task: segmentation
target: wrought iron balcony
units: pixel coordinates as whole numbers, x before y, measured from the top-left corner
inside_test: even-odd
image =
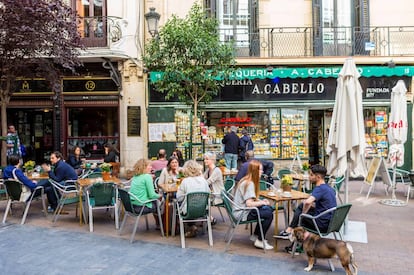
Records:
[[[258,32],[249,33],[247,28],[241,28],[241,27],[221,29],[219,30],[221,42],[234,40],[235,54],[238,57],[273,58],[296,57],[331,56],[375,56],[379,57],[398,56],[414,56],[414,26],[401,26],[397,27],[389,26],[381,27],[358,28],[352,27],[323,28],[301,27],[286,27],[260,28]]]
[[[86,47],[106,47],[110,48],[113,43],[120,41],[123,35],[122,32],[122,25],[125,22],[120,18],[116,17],[104,16],[96,17],[78,17],[78,23],[79,29],[83,42]]]

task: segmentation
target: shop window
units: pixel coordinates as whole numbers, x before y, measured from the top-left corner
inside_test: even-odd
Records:
[[[107,142],[113,144],[118,147],[119,138],[118,129],[119,125],[117,108],[113,107],[101,108],[94,108],[72,108],[68,110],[68,152],[71,152],[74,146],[80,146],[84,152],[86,158],[101,158],[104,154],[104,146]]]
[[[366,149],[365,153],[366,157],[371,157],[375,156],[380,157],[387,157],[388,153],[388,145],[387,132],[388,116],[387,107],[377,107],[375,108],[364,109],[365,130],[366,144]]]

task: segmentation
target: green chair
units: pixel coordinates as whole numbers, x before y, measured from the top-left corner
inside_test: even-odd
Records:
[[[160,170],[158,170],[154,171],[155,178],[156,178],[160,177],[162,170],[161,168]]]
[[[224,190],[228,192],[229,193],[231,193],[235,185],[235,180],[232,178],[227,178],[224,183]],[[222,203],[216,204],[211,205],[217,207],[218,207],[219,212],[222,218],[223,222],[225,222],[225,220],[221,210],[221,208],[224,208],[225,206],[223,201]]]
[[[3,181],[8,195],[8,199],[6,209],[4,214],[2,223],[4,224],[5,222],[13,204],[22,204],[25,206],[21,222],[22,226],[25,222],[31,203],[37,190],[40,190],[41,194],[40,197],[42,201],[43,209],[45,216],[47,216],[47,212],[44,194],[44,190],[43,186],[39,186],[35,188],[35,189],[31,194],[29,198],[25,201],[21,201],[20,198],[22,191],[22,185],[23,185],[20,181],[12,179],[8,179]]]
[[[118,189],[114,183],[106,182],[96,183],[86,188],[86,200],[88,209],[89,217],[89,224],[90,232],[93,232],[93,210],[104,209],[114,209],[115,225],[116,229],[119,229],[119,213],[117,200],[118,196]]]
[[[331,180],[330,184],[334,189],[336,194],[336,198],[338,199],[341,204],[343,204],[343,201],[341,195],[340,197],[341,190],[343,183],[345,180],[345,176],[340,176],[342,177],[336,177],[332,182]]]
[[[64,206],[73,204],[77,204],[82,203],[80,196],[79,190],[75,180],[68,180],[63,184],[60,183],[54,180],[49,178],[49,181],[53,187],[55,194],[58,199],[58,204],[55,210],[53,218],[53,223],[56,223],[62,211]],[[86,207],[82,207],[84,220],[87,224],[86,216],[84,211]]]
[[[339,240],[343,240],[343,237],[341,233],[341,229],[350,210],[353,204],[343,204],[336,207],[331,208],[315,216],[309,215],[304,213],[300,215],[298,225],[304,227],[304,229],[308,231],[318,235],[322,237],[326,237],[328,235],[332,233],[335,239],[338,240],[337,233],[339,236]],[[333,213],[330,222],[326,231],[321,231],[317,225],[316,220],[329,213]],[[304,219],[311,220],[314,226],[314,228],[307,227],[302,224]],[[329,258],[328,260],[329,264],[332,271],[335,271],[335,268]],[[292,249],[292,258],[296,249],[297,243],[295,242]]]
[[[162,220],[160,208],[160,202],[158,199],[154,199],[146,201],[141,201],[135,196],[131,193],[124,189],[118,189],[120,199],[125,210],[124,217],[119,230],[119,234],[120,236],[125,225],[126,220],[128,216],[136,217],[136,219],[132,233],[130,239],[130,243],[133,243],[137,228],[139,223],[140,217],[144,215],[145,217],[147,230],[149,229],[147,215],[151,213],[143,213],[144,207],[142,207],[140,212],[136,212],[131,201],[131,197],[132,197],[143,205],[149,202],[155,201],[157,204],[157,212],[160,226],[161,234],[164,238],[164,233]]]
[[[209,245],[213,246],[212,228],[211,224],[210,215],[210,192],[190,192],[192,193],[187,193],[184,199],[186,205],[185,211],[185,215],[181,205],[183,204],[177,201],[177,205],[180,228],[181,244],[182,248],[185,248],[185,240],[184,223],[191,222],[207,222],[207,227],[209,238]]]
[[[4,184],[4,180],[2,179],[0,179],[0,196],[5,195],[6,197],[7,200],[8,198],[7,191]]]
[[[390,177],[391,181],[393,180],[394,170],[395,172],[395,184],[400,183],[406,186],[407,186],[407,197],[406,202],[408,203],[409,198],[410,194],[412,191],[412,184],[410,176],[410,172],[402,169],[396,168],[389,168],[388,170]]]
[[[226,191],[222,191],[221,195],[227,212],[228,214],[230,223],[227,231],[225,235],[225,239],[226,243],[225,252],[227,251],[230,244],[234,235],[236,227],[239,225],[246,225],[256,223],[258,223],[262,240],[265,240],[261,223],[260,213],[257,207],[243,207],[237,204],[231,199],[231,195]],[[253,220],[242,220],[245,213],[251,211],[256,211],[258,218]],[[235,216],[233,213],[234,210],[238,210],[240,211],[238,216]],[[265,254],[265,245],[263,248]]]

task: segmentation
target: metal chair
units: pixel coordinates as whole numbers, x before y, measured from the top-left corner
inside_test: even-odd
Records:
[[[143,215],[145,216],[147,230],[149,229],[147,215],[150,213],[143,213],[144,207],[142,207],[140,212],[138,213],[135,211],[131,201],[131,196],[142,205],[144,205],[147,203],[155,201],[157,204],[157,212],[160,226],[161,234],[164,238],[164,233],[162,220],[160,208],[160,201],[157,199],[155,199],[144,201],[139,200],[136,196],[124,189],[118,189],[119,195],[121,199],[122,204],[125,210],[124,217],[119,231],[119,235],[121,235],[123,229],[128,216],[136,217],[136,219],[132,233],[130,239],[130,243],[133,243],[140,217]]]
[[[4,183],[8,196],[8,200],[2,223],[4,224],[6,222],[7,216],[11,209],[12,204],[20,203],[25,205],[23,216],[21,222],[22,226],[24,224],[30,207],[32,201],[37,190],[40,190],[41,194],[40,197],[42,201],[43,209],[46,217],[47,215],[47,210],[44,195],[44,190],[43,186],[39,186],[35,188],[35,189],[31,194],[29,198],[25,201],[20,201],[20,197],[22,192],[22,186],[23,184],[19,181],[12,179],[8,179],[4,181]]]
[[[400,183],[406,186],[407,186],[407,198],[406,200],[408,204],[408,202],[410,195],[410,193],[414,190],[410,190],[414,187],[412,187],[412,183],[410,177],[410,172],[402,169],[396,168],[389,168],[388,170],[391,180],[393,180],[394,176],[394,171],[395,173],[395,180],[396,180],[395,184]],[[396,184],[395,187],[393,188],[396,188]]]
[[[88,208],[89,218],[89,226],[90,232],[93,232],[93,210],[102,209],[110,209],[110,208],[114,209],[115,225],[116,229],[119,229],[119,220],[118,199],[117,201],[118,195],[118,189],[114,183],[103,182],[101,183],[96,183],[86,188],[86,199]]]
[[[341,204],[343,204],[343,201],[340,195],[342,186],[344,181],[345,181],[345,176],[340,176],[342,177],[337,177],[332,180],[331,179],[329,183],[334,189],[336,194],[336,198],[338,199]]]
[[[343,237],[341,233],[341,229],[350,210],[353,204],[343,204],[336,207],[331,208],[315,216],[310,215],[308,214],[300,214],[298,226],[302,226],[306,230],[313,233],[318,235],[321,237],[325,237],[332,233],[335,239],[338,240],[337,233],[339,234],[339,240],[343,240]],[[333,214],[329,223],[327,230],[322,232],[317,225],[316,220],[325,215],[330,213],[334,213]],[[304,218],[312,221],[314,228],[309,228],[302,224]],[[292,258],[296,250],[297,243],[295,242],[292,249]],[[332,271],[336,271],[330,259],[328,259],[329,264]]]
[[[184,199],[186,201],[186,205],[185,214],[181,211],[184,209],[180,209],[180,205],[177,201],[178,216],[179,218],[180,228],[181,244],[182,248],[185,248],[185,240],[184,223],[189,222],[207,222],[207,226],[209,238],[209,245],[213,246],[212,228],[211,224],[210,215],[210,192],[193,192],[191,193],[187,193]]]
[[[63,184],[60,183],[54,180],[49,178],[49,181],[53,187],[55,194],[58,199],[58,204],[55,210],[53,218],[53,223],[56,223],[57,220],[62,211],[63,207],[66,205],[82,203],[82,198],[81,200],[78,187],[76,184],[77,180],[68,180]],[[82,207],[82,210],[85,223],[87,223],[86,219],[86,215],[84,211],[86,207]]]
[[[232,178],[227,178],[224,183],[224,190],[228,192],[229,194],[232,191],[235,185],[235,180]],[[225,221],[225,220],[221,210],[221,208],[224,208],[225,206],[223,201],[222,203],[214,204],[211,206],[217,207],[222,219],[224,223]],[[222,194],[217,194],[220,195]]]
[[[238,225],[258,223],[262,240],[265,240],[261,223],[260,213],[257,207],[243,207],[237,204],[231,199],[231,195],[226,191],[222,191],[221,195],[227,212],[229,217],[230,223],[227,231],[225,235],[225,239],[226,243],[225,251],[227,251],[232,239],[234,235],[235,230]],[[256,211],[258,218],[253,220],[242,220],[245,213],[251,211]],[[233,213],[234,210],[239,210],[240,212],[238,216],[235,216]],[[265,254],[265,245],[263,248]]]

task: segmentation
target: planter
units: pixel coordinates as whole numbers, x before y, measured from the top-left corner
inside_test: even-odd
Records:
[[[102,178],[104,181],[112,179],[111,178],[111,173],[109,172],[102,172]]]
[[[291,192],[292,188],[292,186],[290,185],[284,185],[283,187],[282,185],[282,190],[285,192]]]

